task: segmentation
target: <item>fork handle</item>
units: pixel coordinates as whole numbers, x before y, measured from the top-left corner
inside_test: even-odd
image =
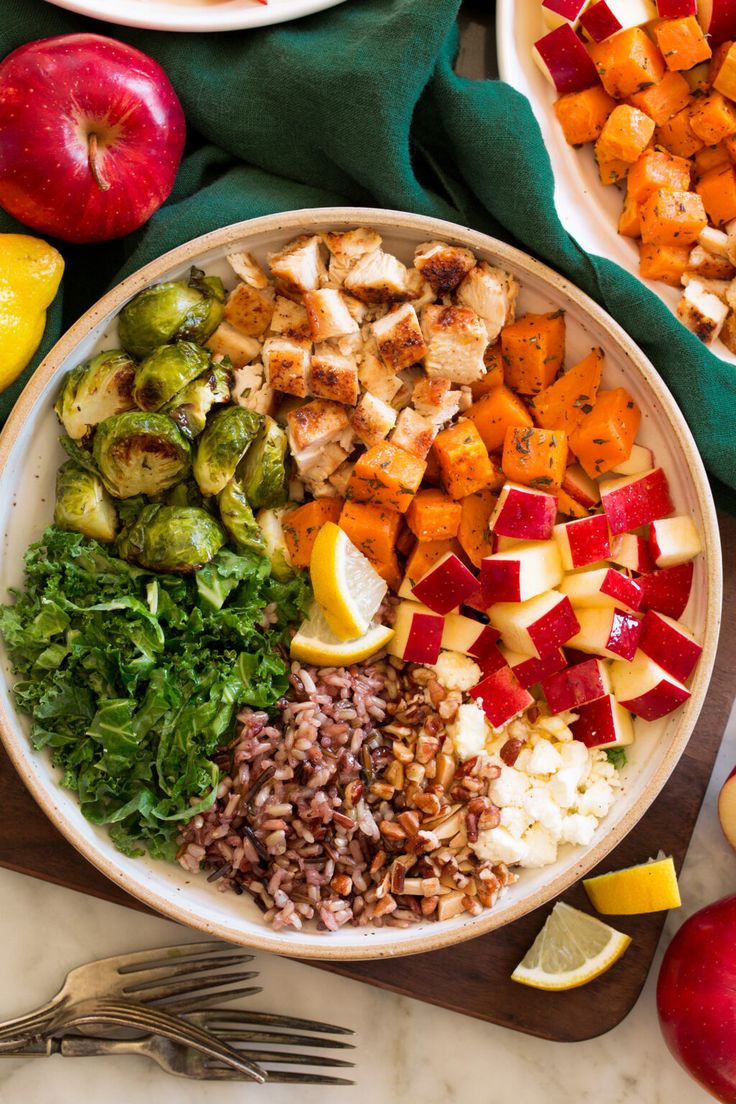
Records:
[[[132,1054],[145,1054],[145,1047],[146,1039],[112,1039],[78,1036],[67,1036],[57,1040],[57,1046],[54,1051],[65,1057],[91,1057],[109,1055]]]

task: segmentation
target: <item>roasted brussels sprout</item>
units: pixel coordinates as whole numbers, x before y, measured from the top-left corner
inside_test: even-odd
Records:
[[[238,474],[249,502],[254,508],[275,507],[283,504],[287,498],[286,483],[287,477],[286,466],[287,434],[270,416],[264,416],[263,423],[256,439],[248,450],[240,467]]]
[[[86,436],[94,426],[111,416],[134,408],[133,389],[136,366],[128,354],[120,350],[110,350],[99,354],[90,360],[79,365],[66,375],[62,390],[55,405],[55,411],[71,439],[79,440]]]
[[[135,358],[145,358],[159,346],[178,339],[188,340],[203,344],[223,318],[225,293],[219,277],[205,277],[200,269],[191,268],[189,281],[167,282],[145,289],[133,298],[120,313],[118,321],[120,343]]]
[[[205,428],[207,415],[214,405],[228,402],[230,397],[231,373],[228,361],[216,365],[188,384],[165,405],[162,409],[175,423],[184,435],[190,440],[199,435]]]
[[[139,408],[149,411],[157,411],[187,385],[208,368],[210,361],[209,353],[198,345],[187,341],[178,341],[173,344],[159,346],[140,363],[136,372],[133,396]]]
[[[165,504],[173,506],[194,506],[206,508],[203,498],[196,483],[192,480],[188,480],[178,484],[169,491],[165,497]]]
[[[241,483],[234,477],[218,495],[218,501],[221,520],[236,545],[240,549],[250,550],[263,555],[266,551],[265,540],[248,501]]]
[[[237,466],[260,429],[262,418],[256,412],[237,406],[227,406],[210,418],[204,431],[198,439],[193,465],[193,472],[202,493],[207,496],[219,493],[234,476]]]
[[[117,547],[120,556],[151,570],[179,573],[191,573],[212,559],[225,542],[225,534],[217,521],[203,509],[196,507],[178,507],[154,503],[145,506],[136,519],[120,536]]]
[[[58,470],[56,481],[56,499],[53,523],[61,529],[72,530],[102,542],[114,541],[118,521],[115,507],[100,478],[95,474],[68,461]]]
[[[284,539],[282,521],[283,515],[296,504],[292,504],[278,509],[263,509],[256,516],[256,520],[261,530],[265,544],[265,552],[271,560],[271,570],[273,577],[282,582],[288,580],[294,572],[287,546]]]
[[[190,449],[188,443],[171,420],[163,414],[131,411],[107,419],[97,427],[93,444],[93,458],[106,487],[113,496],[124,499],[138,494],[153,495],[163,492],[187,477],[190,469]]]

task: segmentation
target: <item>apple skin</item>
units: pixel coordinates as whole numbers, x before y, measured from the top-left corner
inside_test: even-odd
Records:
[[[443,614],[449,613],[474,594],[478,587],[478,580],[454,553],[450,552],[429,569],[412,589],[413,598],[424,604],[436,613]]]
[[[723,833],[730,845],[736,850],[736,768],[735,766],[721,787],[718,800],[718,816]]]
[[[186,138],[183,109],[162,67],[137,49],[104,36],[82,33],[38,40],[17,48],[0,63],[0,205],[18,220],[41,233],[77,243],[108,240],[128,234],[143,224],[171,193]]]
[[[621,25],[606,3],[594,3],[581,17],[580,21],[585,30],[594,42],[599,43],[605,40],[622,29]]]
[[[664,956],[657,983],[657,1008],[660,1026],[665,1041],[673,1056],[700,1085],[724,1104],[736,1104],[736,956],[734,952],[733,934],[736,929],[736,895],[730,895],[715,902],[691,916],[676,933]]]

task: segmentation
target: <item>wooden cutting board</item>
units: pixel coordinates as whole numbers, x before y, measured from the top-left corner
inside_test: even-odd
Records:
[[[632,936],[632,944],[619,964],[589,986],[559,994],[543,993],[512,983],[508,977],[535,937],[550,909],[546,906],[511,925],[460,946],[392,961],[311,965],[504,1026],[555,1041],[580,1041],[605,1033],[621,1021],[633,1007],[649,971],[666,914],[616,918],[613,924]],[[674,856],[678,871],[683,862],[734,698],[736,646],[730,626],[736,623],[736,519],[720,516],[724,558],[724,584],[723,635],[705,708],[681,761],[659,798],[628,836],[595,870],[596,874],[644,861],[661,848]],[[150,911],[96,870],[56,831],[26,791],[4,752],[0,749],[0,865],[89,894],[144,911]],[[563,896],[569,903],[590,910],[585,892],[579,884]]]

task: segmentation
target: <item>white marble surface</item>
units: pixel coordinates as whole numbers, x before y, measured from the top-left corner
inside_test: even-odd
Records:
[[[567,1104],[571,1100],[601,1104],[658,1104],[675,1100],[680,1104],[702,1104],[710,1098],[680,1070],[661,1042],[656,1020],[653,988],[662,948],[636,1008],[620,1026],[601,1038],[578,1044],[556,1044],[542,1041],[386,993],[288,961],[258,954],[255,961],[268,997],[262,1007],[334,1020],[356,1029],[356,1087],[324,1090],[291,1086],[248,1087],[238,1084],[192,1083],[168,1076],[143,1058],[131,1057],[96,1059],[0,1059],[0,1104],[76,1104],[84,1098],[102,1104],[230,1104],[247,1096],[271,1104],[314,1104],[323,1098],[353,1104],[377,1100],[385,1104],[400,1104],[413,1098],[427,1104],[472,1100],[477,1104],[499,1104],[516,1098],[526,1104]],[[54,992],[68,968],[89,958],[182,941],[181,927],[0,869],[0,1015],[16,1014]],[[681,878],[683,909],[669,917],[663,945],[687,915],[736,887],[736,856],[722,838],[714,806],[718,788],[736,760],[736,714],[734,710]]]

